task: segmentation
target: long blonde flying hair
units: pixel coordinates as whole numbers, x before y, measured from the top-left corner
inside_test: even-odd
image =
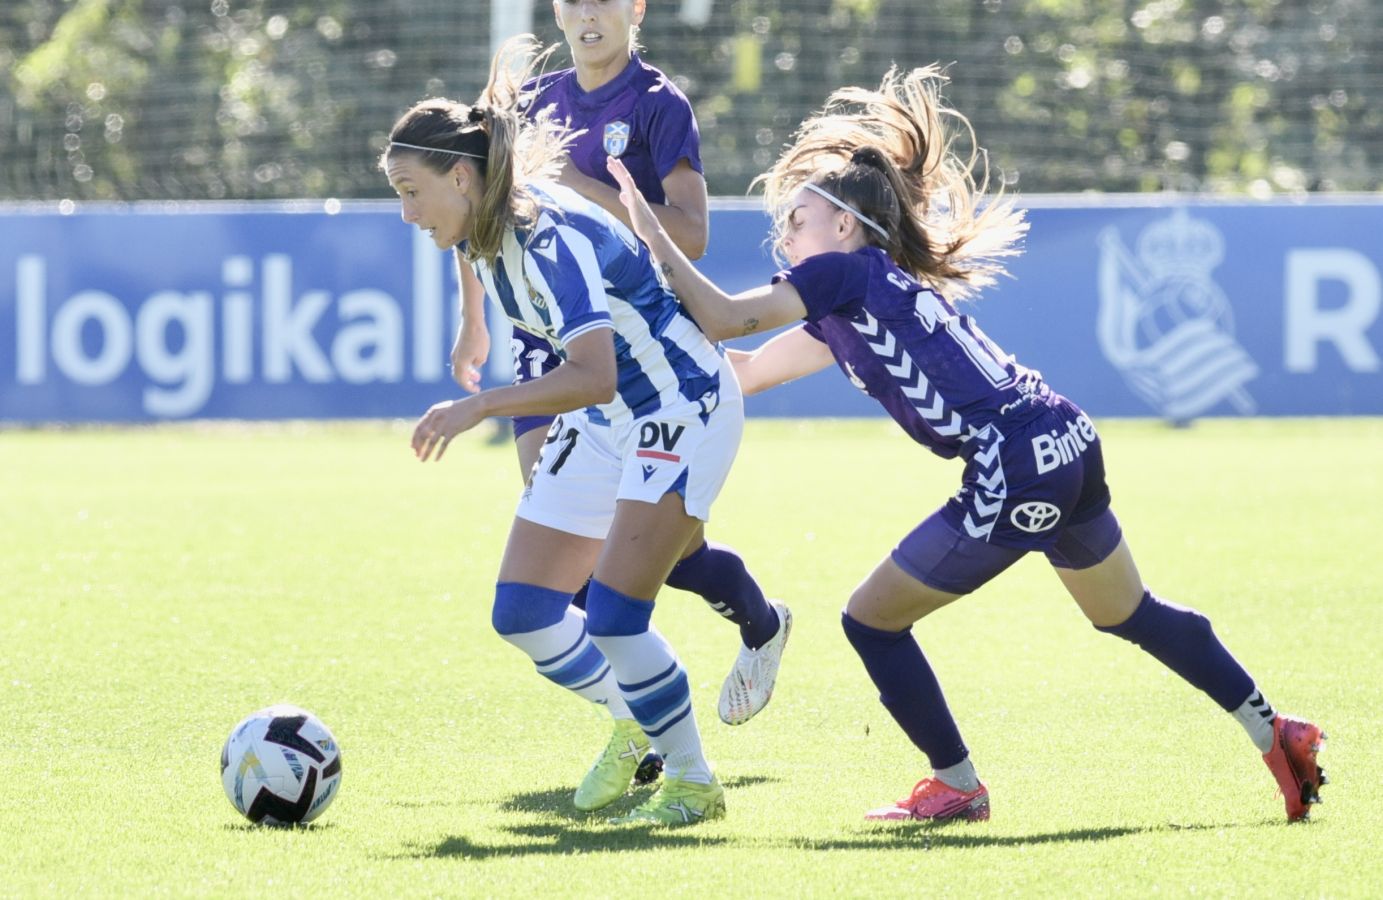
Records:
[[[941,102],[940,87],[949,80],[937,65],[918,68],[901,75],[896,65],[887,72],[877,90],[849,86],[831,93],[824,107],[804,122],[771,170],[754,180],[764,186],[765,200],[773,215],[775,248],[780,254],[792,198],[809,182],[854,206],[883,227],[886,237],[860,224],[868,242],[885,249],[903,269],[952,299],[968,297],[1006,271],[1001,259],[1019,254],[1028,223],[1000,191],[985,203],[988,186],[987,156],[977,145],[969,119]]]

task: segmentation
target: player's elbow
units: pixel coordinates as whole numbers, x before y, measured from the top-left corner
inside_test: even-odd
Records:
[[[583,380],[583,405],[600,405],[609,403],[615,399],[618,385],[618,372],[612,357],[607,365],[596,365],[588,367]]]
[[[737,376],[740,382],[741,392],[743,396],[753,396],[767,389],[770,386],[757,378],[751,366],[749,370],[741,369],[737,370]]]
[[[681,248],[689,260],[694,261],[701,259],[707,250],[709,235],[704,223],[699,228],[695,229],[693,235],[686,241],[685,245]]]
[[[610,403],[615,399],[617,388],[617,383],[615,379],[611,379],[606,383],[603,382],[599,390],[593,392],[594,399],[590,402],[595,405],[601,405]]]
[[[707,316],[707,321],[703,322],[698,319],[698,324],[702,325],[703,331],[709,340],[718,342],[744,336],[745,332],[736,326],[729,315]]]
[[[698,216],[686,210],[682,210],[685,220],[683,227],[678,229],[674,241],[680,251],[690,260],[695,261],[703,257],[707,249],[709,238],[709,225],[707,216]]]

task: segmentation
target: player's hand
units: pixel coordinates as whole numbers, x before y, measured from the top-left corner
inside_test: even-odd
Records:
[[[487,359],[490,347],[490,336],[483,323],[474,326],[464,322],[457,334],[451,353],[452,376],[458,385],[469,393],[477,393],[480,389],[480,369]]]
[[[411,445],[418,459],[425,462],[434,455],[439,462],[453,438],[476,426],[484,417],[479,410],[479,404],[470,397],[436,404],[419,420],[412,437]]]
[[[646,242],[656,233],[660,225],[650,206],[636,185],[624,164],[616,157],[607,157],[607,169],[615,179],[619,186],[619,199],[629,212],[631,224],[636,235]]]

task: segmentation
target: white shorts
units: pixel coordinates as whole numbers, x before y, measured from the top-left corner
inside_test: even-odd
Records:
[[[687,514],[708,522],[711,505],[725,483],[743,433],[743,400],[735,377],[726,363],[722,367],[719,395],[667,408],[623,425],[593,424],[582,410],[564,414],[555,419],[515,514],[520,518],[564,532],[602,540],[607,536],[619,499],[656,503],[672,491],[682,496]]]

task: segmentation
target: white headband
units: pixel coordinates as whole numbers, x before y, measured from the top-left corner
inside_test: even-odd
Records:
[[[454,155],[479,159],[486,159],[487,157],[482,155],[449,149],[411,144],[397,141],[390,141],[390,147],[399,147],[429,152],[437,152]]]
[[[819,195],[842,210],[850,213],[864,224],[871,228],[884,238],[888,239],[888,232],[874,220],[866,216],[859,210],[852,205],[838,198],[811,182],[805,182],[804,187]]]

